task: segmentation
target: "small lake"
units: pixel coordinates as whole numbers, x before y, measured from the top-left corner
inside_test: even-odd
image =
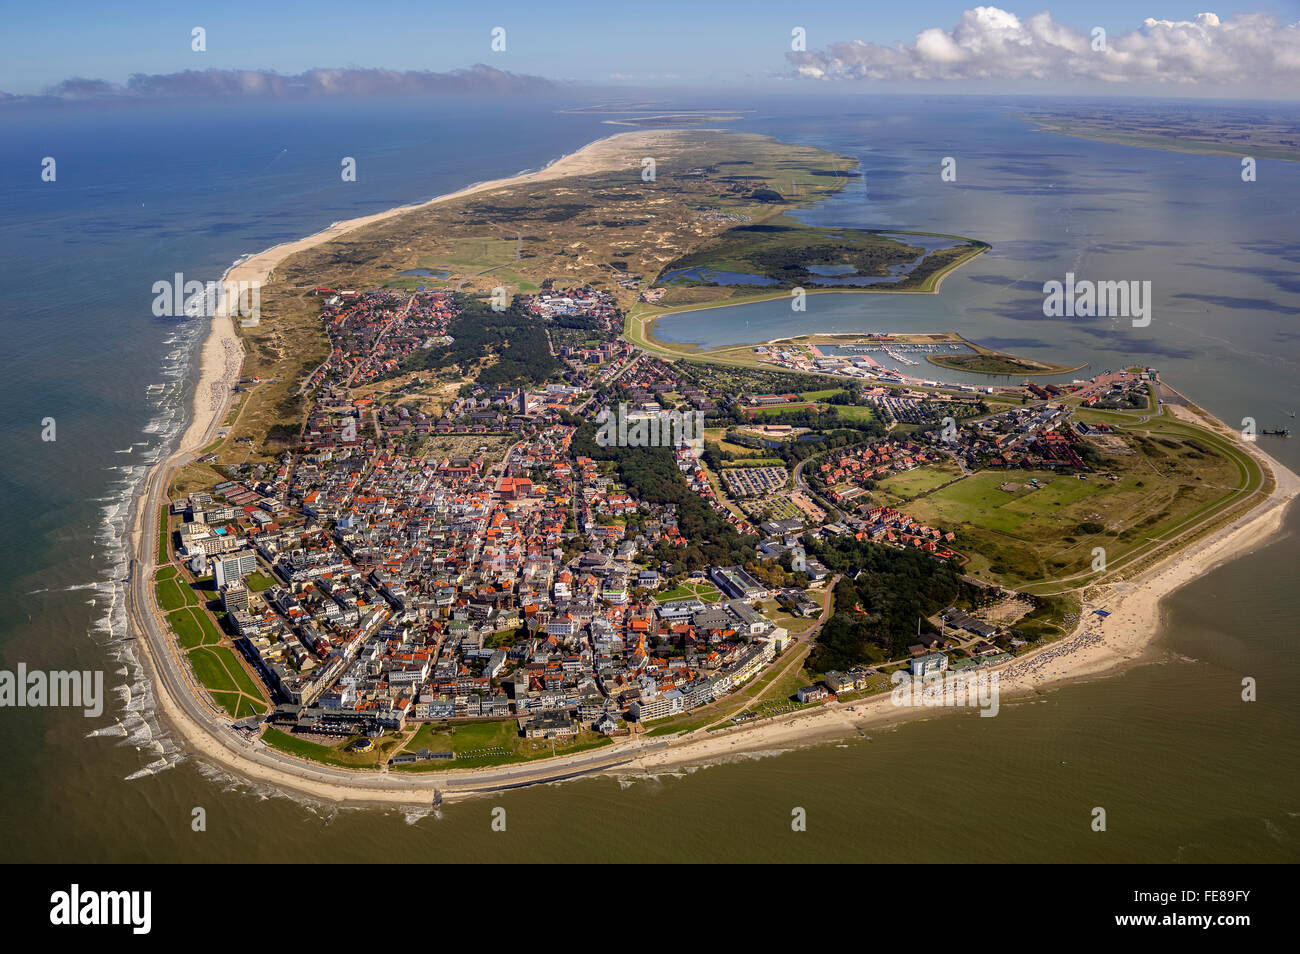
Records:
[[[422,277],[442,280],[450,277],[450,271],[440,269],[434,270],[422,269],[410,269],[398,273],[398,277]]]

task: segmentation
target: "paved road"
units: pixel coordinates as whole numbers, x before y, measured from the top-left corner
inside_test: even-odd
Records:
[[[195,456],[184,448],[150,470],[133,527],[134,550],[129,567],[126,606],[136,636],[144,643],[140,661],[147,669],[159,701],[159,712],[185,737],[199,731],[219,747],[216,752],[204,754],[234,773],[260,778],[256,768],[273,770],[284,777],[271,781],[292,788],[295,779],[345,785],[354,790],[357,800],[365,800],[367,791],[410,791],[413,802],[428,800],[440,792],[463,793],[489,791],[593,773],[635,761],[647,753],[669,745],[668,740],[617,742],[612,746],[534,764],[475,770],[472,776],[458,777],[442,772],[403,776],[362,773],[302,761],[244,737],[224,714],[214,711],[195,684],[172,636],[154,604],[153,584],[159,527],[158,519],[170,475]],[[203,448],[213,440],[227,409],[223,409],[213,416],[207,432],[193,444]]]
[[[803,493],[826,511],[833,521],[842,521],[846,519],[845,514],[829,501],[816,492],[812,490],[803,477],[803,470],[808,464],[827,455],[825,454],[818,454],[797,463],[792,472],[792,477],[796,490]]]

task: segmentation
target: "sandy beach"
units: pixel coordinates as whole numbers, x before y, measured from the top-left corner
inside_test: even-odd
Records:
[[[1270,543],[1281,528],[1289,505],[1300,492],[1300,477],[1254,445],[1244,445],[1274,476],[1275,486],[1268,498],[1218,532],[1211,532],[1126,582],[1105,585],[1103,597],[1085,604],[1079,622],[1071,635],[997,668],[1000,696],[1004,700],[1037,693],[1072,682],[1114,673],[1148,658],[1163,624],[1160,602],[1167,596],[1220,565]],[[897,707],[886,693],[866,701],[825,704],[799,716],[718,732],[697,734],[671,749],[649,755],[639,762],[648,771],[667,770],[740,753],[776,749],[852,736],[867,727],[944,713],[944,708]],[[1195,419],[1185,408],[1176,408],[1179,416]],[[1105,618],[1094,614],[1098,608],[1109,613]]]
[[[1152,645],[1160,630],[1160,600],[1219,565],[1269,543],[1281,527],[1288,506],[1300,490],[1300,477],[1252,446],[1252,453],[1274,473],[1275,487],[1269,497],[1221,531],[1208,534],[1129,581],[1104,587],[1104,595],[1087,605],[1073,634],[999,668],[1001,702],[1038,693],[1072,682],[1113,673],[1152,657]],[[557,759],[521,768],[518,784],[540,783],[577,775],[657,773],[749,754],[767,753],[858,736],[868,728],[945,714],[944,709],[895,706],[887,693],[865,701],[825,704],[799,715],[712,732],[697,731],[646,752],[639,741],[625,741],[601,751],[601,760],[615,765],[591,764],[591,755]],[[165,693],[159,693],[160,713],[180,732],[190,750],[207,761],[244,778],[327,802],[405,806],[426,804],[436,787],[448,802],[501,788],[498,784],[475,785],[484,773],[451,771],[422,776],[358,775],[355,783],[306,762],[287,770],[253,761],[248,743],[216,738],[185,715]],[[1106,618],[1093,614],[1096,608],[1110,612]]]
[[[639,171],[642,157],[650,150],[661,156],[671,153],[675,132],[662,130],[623,132],[596,141],[558,159],[539,170],[507,178],[486,181],[418,203],[338,222],[312,235],[266,249],[231,266],[222,277],[222,285],[246,282],[252,287],[268,285],[275,268],[287,258],[361,228],[423,208],[503,187],[590,174],[622,167]],[[194,452],[212,442],[230,404],[231,389],[238,380],[243,351],[232,316],[220,310],[213,320],[200,356],[199,377],[194,396],[191,418],[177,452]]]
[[[1300,491],[1300,478],[1252,444],[1242,445],[1274,476],[1274,488],[1266,499],[1222,530],[1211,532],[1124,583],[1106,585],[1100,598],[1087,604],[1072,635],[1000,668],[1002,698],[1040,692],[1063,683],[1115,671],[1146,658],[1158,633],[1161,599],[1215,567],[1270,542],[1281,526],[1288,505]],[[265,749],[203,724],[198,711],[170,694],[178,685],[164,676],[175,670],[172,647],[155,644],[140,616],[153,611],[146,600],[134,600],[143,660],[154,685],[158,713],[194,756],[235,775],[328,802],[425,805],[440,782],[449,798],[473,794],[474,771],[408,775],[366,773],[349,780],[340,770],[261,754]],[[864,727],[932,715],[943,710],[897,707],[886,694],[867,701],[825,704],[800,715],[709,733],[701,731],[664,745],[629,740],[592,754],[552,760],[520,770],[518,785],[604,771],[627,774],[634,766],[604,767],[608,762],[634,760],[635,769],[651,772],[725,758],[743,752],[770,751],[858,734]],[[190,422],[174,455],[154,465],[135,504],[133,577],[150,581],[156,560],[152,529],[171,472],[213,441],[229,409],[244,353],[232,317],[219,313],[213,320],[202,350]],[[376,222],[436,203],[500,187],[585,174],[627,163],[634,170],[651,147],[663,155],[676,133],[656,130],[621,133],[591,144],[533,173],[478,184],[422,203],[341,222],[311,236],[273,247],[232,266],[222,280],[269,283],[275,268],[289,256]],[[1096,608],[1110,612],[1106,618],[1094,615]],[[1192,413],[1183,408],[1174,408],[1182,417]]]

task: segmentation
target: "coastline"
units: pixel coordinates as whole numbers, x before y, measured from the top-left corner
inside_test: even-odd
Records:
[[[1168,596],[1217,567],[1273,542],[1281,529],[1289,505],[1300,492],[1300,477],[1261,451],[1256,456],[1275,478],[1275,488],[1265,500],[1238,517],[1223,531],[1213,532],[1163,559],[1129,581],[1103,585],[1106,593],[1101,599],[1085,601],[1078,624],[1070,635],[989,671],[1000,673],[1000,698],[1005,701],[1038,694],[1074,682],[1111,675],[1151,659],[1165,620],[1160,604]],[[706,734],[699,731],[690,742],[642,760],[646,770],[668,770],[732,755],[831,741],[859,734],[864,729],[954,711],[941,708],[902,708],[893,705],[887,693],[867,700],[843,703],[832,702],[769,725],[748,726]],[[1110,612],[1106,618],[1094,615],[1097,608]]]
[[[1068,128],[1066,121],[1054,121],[1024,116],[1025,120],[1041,131],[1088,141],[1196,155],[1239,157],[1249,156],[1287,162],[1300,162],[1300,155],[1268,147],[1237,146],[1229,143],[1219,143],[1152,134],[1127,133],[1090,127]]]
[[[865,727],[930,715],[931,709],[899,710],[886,694],[861,702],[827,704],[794,717],[647,742],[638,738],[577,755],[492,769],[472,769],[408,775],[351,772],[262,751],[202,714],[204,705],[183,681],[175,681],[175,648],[158,636],[148,590],[155,562],[156,520],[171,474],[215,438],[230,408],[243,359],[243,347],[231,316],[215,316],[202,347],[189,421],[174,451],[151,467],[133,501],[130,519],[131,561],[128,611],[141,648],[141,661],[154,692],[155,712],[180,737],[185,751],[235,776],[328,802],[398,806],[424,805],[435,795],[452,799],[584,775],[663,769],[852,736]],[[1103,599],[1087,603],[1072,635],[1000,667],[1003,693],[1009,698],[1041,692],[1065,683],[1117,671],[1147,659],[1160,627],[1151,625],[1163,598],[1220,564],[1272,541],[1280,528],[1288,505],[1300,491],[1300,478],[1254,445],[1243,445],[1275,479],[1270,494],[1227,526],[1172,554],[1124,584],[1106,584]],[[625,144],[633,157],[642,138],[673,134],[658,130],[620,133],[592,143],[532,173],[484,182],[423,202],[336,223],[314,235],[272,247],[228,268],[222,281],[268,281],[278,265],[288,257],[362,227],[427,206],[506,185],[577,175],[622,156]],[[1112,614],[1104,618],[1092,614],[1102,607]]]
[[[300,771],[269,771],[239,750],[247,744],[220,730],[207,711],[211,705],[195,691],[178,662],[176,650],[159,626],[149,591],[156,564],[156,520],[172,474],[214,441],[231,407],[245,352],[224,298],[201,346],[189,418],[174,449],[148,468],[138,490],[133,493],[127,522],[128,568],[126,607],[129,627],[140,650],[138,660],[153,691],[155,715],[176,732],[186,750],[240,777],[327,800],[412,803],[414,788],[438,789],[434,784],[416,785],[387,793],[390,798],[359,797],[351,784],[321,790],[319,781],[309,787],[298,783],[300,777],[323,776],[304,761]],[[611,134],[553,160],[540,169],[508,177],[482,181],[430,199],[334,223],[304,238],[282,243],[235,262],[223,274],[220,282],[269,282],[276,267],[288,257],[374,223],[429,206],[505,186],[587,174],[612,167],[617,161],[639,170],[641,154],[653,143],[662,145],[677,134],[670,130],[638,130]]]
[[[636,318],[644,340],[657,347],[669,349],[680,343],[666,342],[654,336],[654,329],[660,320],[700,311],[742,306],[790,298],[790,289],[782,289],[737,301],[707,302],[680,306],[655,314],[646,313]],[[933,288],[917,288],[903,289],[880,287],[855,287],[845,286],[805,289],[805,296],[832,294],[899,295],[936,295],[940,293],[943,282],[947,277],[988,251],[991,246],[977,250],[966,257],[949,264],[936,274]],[[898,232],[890,234],[905,234],[936,235],[940,233],[910,232]],[[698,343],[681,343],[698,347]],[[771,342],[757,342],[753,344],[766,344]]]

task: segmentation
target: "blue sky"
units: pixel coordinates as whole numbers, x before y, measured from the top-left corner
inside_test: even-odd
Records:
[[[909,3],[767,0],[655,0],[639,4],[569,0],[521,3],[364,2],[360,0],[314,0],[310,3],[237,0],[159,3],[55,0],[9,5],[0,22],[0,91],[32,94],[72,75],[120,82],[133,73],[167,73],[189,69],[270,69],[292,74],[314,67],[377,67],[441,71],[483,62],[501,69],[587,83],[747,86],[790,69],[784,57],[793,25],[806,28],[810,51],[838,41],[861,40],[879,44],[910,43],[920,31],[937,26],[948,31],[977,0],[921,0]],[[1187,0],[1107,0],[1046,2],[995,4],[1022,18],[1046,9],[1057,22],[1085,33],[1100,25],[1115,35],[1138,28],[1143,18],[1186,20],[1207,9],[1226,19],[1241,12],[1264,12],[1290,23],[1300,19],[1300,0]],[[507,52],[490,51],[489,30],[496,25],[507,29]],[[190,51],[190,30],[197,25],[207,29],[207,53]]]

